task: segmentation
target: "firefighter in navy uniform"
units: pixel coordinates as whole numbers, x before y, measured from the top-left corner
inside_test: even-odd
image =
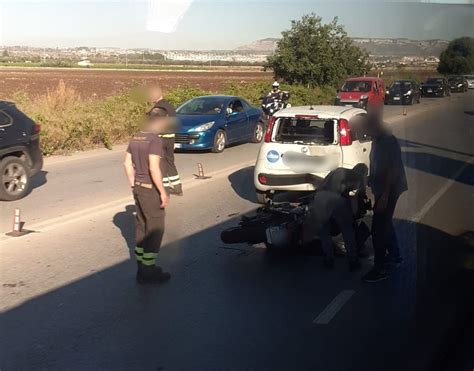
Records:
[[[134,135],[129,144],[124,163],[125,170],[132,189],[136,207],[136,244],[135,253],[138,266],[136,281],[141,284],[165,282],[170,278],[170,274],[165,272],[155,264],[161,246],[165,225],[165,209],[169,203],[169,196],[163,184],[163,171],[167,168],[164,160],[163,139],[156,135],[157,130],[161,127],[163,118],[152,114],[147,119],[141,131]]]
[[[150,88],[150,100],[154,103],[153,107],[150,111],[150,113],[159,113],[164,111],[169,119],[168,124],[161,126],[163,127],[158,134],[163,140],[164,152],[164,158],[168,168],[164,174],[163,182],[165,186],[170,194],[182,196],[183,194],[181,180],[175,164],[174,150],[175,138],[175,134],[177,126],[176,111],[174,107],[167,101],[163,98],[161,89],[159,87]]]

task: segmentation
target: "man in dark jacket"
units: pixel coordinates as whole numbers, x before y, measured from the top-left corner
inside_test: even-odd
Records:
[[[408,189],[406,176],[402,159],[401,149],[395,136],[390,133],[383,127],[380,119],[373,119],[371,131],[373,138],[372,149],[370,155],[370,171],[369,184],[375,199],[372,226],[372,238],[374,250],[374,267],[362,278],[366,282],[377,282],[387,278],[387,269],[399,266],[402,261],[396,234],[392,220],[397,202],[401,194]]]
[[[304,240],[308,241],[317,236],[321,242],[322,248],[325,254],[324,265],[330,269],[334,267],[334,252],[331,234],[332,225],[335,224],[337,228],[342,234],[346,248],[349,261],[349,271],[357,271],[361,265],[358,258],[358,253],[355,229],[354,210],[351,204],[351,194],[360,192],[365,196],[365,179],[367,175],[367,166],[360,164],[353,169],[338,168],[330,172],[324,180],[319,186],[312,201],[309,206],[309,214],[305,222],[304,228],[305,234],[309,232],[309,236],[304,237]]]

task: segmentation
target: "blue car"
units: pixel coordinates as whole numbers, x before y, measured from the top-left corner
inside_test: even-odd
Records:
[[[265,127],[261,110],[252,106],[244,98],[233,96],[202,96],[190,100],[177,108],[177,115],[181,125],[175,139],[175,148],[179,150],[211,150],[217,153],[223,152],[226,147],[231,144],[249,142],[260,143],[264,137]]]

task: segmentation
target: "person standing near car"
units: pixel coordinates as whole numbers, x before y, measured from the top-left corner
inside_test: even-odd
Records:
[[[153,108],[149,112],[150,115],[154,110],[156,114],[157,110],[164,111],[169,119],[158,135],[163,139],[164,158],[166,162],[167,168],[164,174],[163,182],[169,193],[172,194],[182,196],[183,193],[181,180],[175,163],[174,148],[175,144],[176,118],[176,111],[172,104],[163,98],[162,89],[156,86],[149,89],[149,93],[150,99],[153,104]]]
[[[370,168],[369,185],[374,196],[374,211],[372,223],[372,238],[374,250],[374,267],[362,278],[366,282],[376,282],[386,279],[388,270],[398,267],[402,261],[395,229],[393,223],[393,216],[397,202],[401,194],[408,190],[407,181],[401,153],[401,149],[396,137],[385,129],[380,118],[374,116],[368,125],[373,138],[372,147],[370,155]]]
[[[165,209],[169,203],[169,197],[163,183],[163,172],[166,167],[164,159],[163,140],[155,132],[161,128],[163,118],[155,117],[152,113],[147,119],[142,130],[134,135],[129,144],[126,153],[124,164],[125,171],[130,185],[133,191],[136,209],[136,241],[135,254],[138,266],[136,279],[139,284],[158,283],[166,281],[170,278],[170,274],[164,271],[155,264],[161,245],[165,227]]]

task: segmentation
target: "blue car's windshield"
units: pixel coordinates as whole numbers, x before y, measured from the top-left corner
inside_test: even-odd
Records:
[[[200,97],[191,100],[185,103],[178,108],[177,111],[178,114],[189,115],[217,115],[221,113],[224,108],[225,98],[219,97]]]

